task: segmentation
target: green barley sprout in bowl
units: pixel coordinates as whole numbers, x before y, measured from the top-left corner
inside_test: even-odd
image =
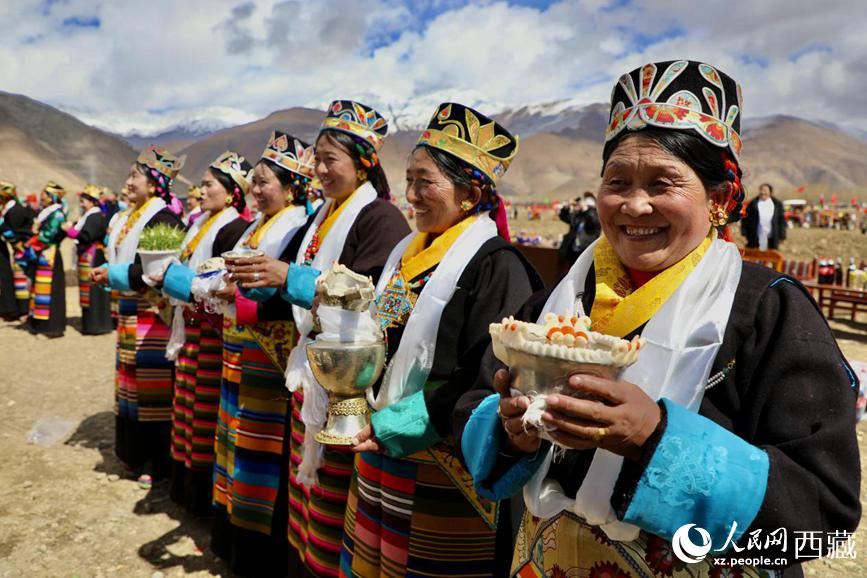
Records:
[[[185,237],[185,232],[181,229],[163,223],[159,223],[152,227],[146,228],[141,235],[138,249],[141,251],[172,251],[180,249]]]

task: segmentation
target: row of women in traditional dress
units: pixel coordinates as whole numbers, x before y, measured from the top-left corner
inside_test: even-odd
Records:
[[[691,523],[705,529],[720,553],[760,531],[852,531],[860,518],[858,453],[852,409],[858,384],[820,313],[798,282],[742,261],[736,247],[716,238],[717,229],[738,217],[744,193],[739,177],[741,90],[731,78],[704,62],[674,61],[646,65],[620,77],[613,93],[598,206],[604,233],[555,287],[544,290],[530,264],[510,245],[505,208],[496,186],[518,152],[518,138],[488,117],[459,103],[440,104],[407,161],[405,193],[417,216],[413,233],[394,204],[378,155],[388,128],[379,112],[353,101],[334,101],[312,146],[287,133],[275,131],[255,167],[232,151],[215,160],[202,177],[202,214],[188,230],[181,257],[157,277],[144,277],[136,249],[141,231],[159,221],[181,227],[164,202],[183,160],[154,146],[142,152],[126,184],[133,207],[110,232],[108,266],[92,275],[121,293],[118,328],[117,455],[144,474],[172,476],[172,495],[200,515],[214,509],[212,550],[241,575],[392,576],[602,576],[719,575],[710,561],[687,565],[673,556],[670,541],[679,527]],[[387,369],[373,390],[371,423],[347,447],[317,443],[325,422],[324,393],[305,362],[305,344],[315,336],[314,298],[317,279],[335,261],[376,282],[375,311],[387,338]],[[638,362],[615,380],[574,375],[567,385],[589,399],[557,394],[547,397],[546,435],[523,425],[529,398],[512,394],[509,374],[492,355],[488,327],[510,315],[533,322],[547,314],[590,316],[595,329],[621,337],[640,335],[647,341]],[[265,256],[227,261],[230,283],[202,300],[199,264],[232,248],[259,249]],[[797,557],[769,541],[768,556],[786,558],[785,575],[800,575]],[[249,225],[243,218],[245,193],[254,196],[261,213]],[[761,575],[764,569],[737,567],[739,575]]]
[[[106,230],[105,218],[99,206],[98,189],[90,185],[80,195],[81,217],[73,224],[66,222],[66,190],[53,181],[45,186],[40,197],[41,210],[34,216],[31,210],[18,200],[15,185],[4,182],[0,183],[0,201],[3,205],[0,229],[3,238],[0,242],[0,314],[6,320],[22,320],[31,333],[60,338],[64,333],[66,321],[65,274],[60,244],[67,236],[75,240],[82,321],[81,332],[89,336],[112,331],[108,294],[101,290],[91,292],[89,273],[92,268],[100,266],[104,261],[102,249]]]

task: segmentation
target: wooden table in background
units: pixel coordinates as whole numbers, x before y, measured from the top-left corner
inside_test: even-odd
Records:
[[[834,311],[839,308],[848,309],[851,315],[851,320],[855,321],[857,312],[862,312],[867,313],[867,291],[849,288],[841,285],[825,284],[821,284],[814,282],[804,282],[803,284],[815,297],[821,311],[828,309],[827,319],[832,319],[834,316]]]

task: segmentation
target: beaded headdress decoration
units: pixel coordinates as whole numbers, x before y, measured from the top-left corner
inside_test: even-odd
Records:
[[[416,144],[444,150],[479,170],[495,184],[505,172],[518,152],[519,139],[493,120],[470,108],[456,103],[443,103],[438,108]]]
[[[620,77],[612,90],[610,119],[605,134],[605,142],[609,141],[625,130],[641,130],[647,126],[693,131],[714,145],[729,150],[737,163],[743,145],[739,134],[742,108],[742,92],[739,84],[711,65],[694,61],[680,60],[646,64]]]
[[[16,185],[10,182],[4,181],[0,181],[0,195],[5,196],[15,196],[17,190]]]
[[[81,197],[85,197],[97,204],[100,196],[101,188],[93,184],[87,184],[79,195]]]
[[[53,181],[49,181],[42,190],[47,193],[57,202],[65,196],[66,190],[62,186],[57,183]]]
[[[360,138],[368,142],[377,151],[381,148],[383,140],[388,131],[388,122],[382,115],[372,108],[363,104],[349,100],[336,100],[330,105],[326,117],[321,126],[320,131],[335,130]]]
[[[274,130],[261,158],[269,161],[308,179],[314,179],[314,147],[295,137],[290,134]]]
[[[175,178],[184,165],[186,158],[185,154],[179,157],[174,155],[165,149],[155,145],[151,145],[142,150],[137,159],[137,162],[154,170],[161,175],[169,179]]]
[[[234,183],[240,187],[242,193],[246,195],[249,190],[252,177],[252,168],[245,170],[243,166],[246,160],[244,157],[233,151],[225,151],[216,160],[211,163],[210,167],[223,173],[230,177]]]

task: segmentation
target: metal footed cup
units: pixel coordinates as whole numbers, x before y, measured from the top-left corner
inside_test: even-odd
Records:
[[[318,383],[328,392],[329,400],[328,417],[326,427],[314,437],[318,442],[331,445],[351,445],[353,437],[370,423],[370,411],[366,398],[366,392],[379,379],[385,364],[386,349],[383,341],[360,343],[345,343],[329,341],[322,341],[317,339],[307,344],[307,357],[313,374]]]

